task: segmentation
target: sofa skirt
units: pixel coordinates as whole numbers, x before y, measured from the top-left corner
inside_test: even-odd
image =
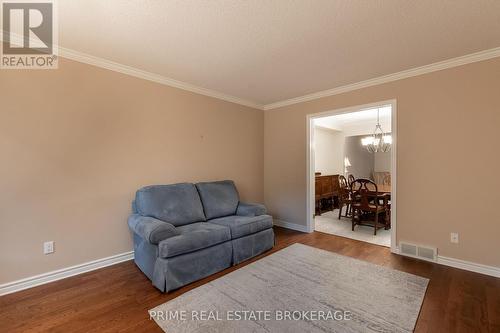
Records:
[[[233,244],[233,256],[232,260],[234,266],[242,262],[260,254],[270,249],[274,246],[275,239],[273,229],[269,228],[270,229],[263,230],[257,233],[242,237],[231,241]]]
[[[275,241],[273,229],[267,229],[253,234],[229,241],[207,248],[169,258],[158,258],[158,245],[150,244],[134,233],[134,260],[136,264],[140,269],[152,282],[154,286],[163,292],[168,292],[223,270],[227,268],[240,263],[260,254],[272,248]]]
[[[158,246],[150,243],[146,241],[141,237],[135,233],[133,233],[134,243],[134,261],[141,271],[151,280],[152,280],[155,264],[158,254]]]
[[[169,258],[156,258],[152,280],[154,286],[164,292],[168,292],[223,270],[231,266],[233,247],[230,240],[229,241],[207,248]]]

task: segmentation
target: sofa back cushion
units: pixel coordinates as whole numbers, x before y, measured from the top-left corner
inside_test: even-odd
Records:
[[[239,196],[237,190],[233,181],[229,180],[225,180],[223,181],[207,182],[197,183],[196,185],[202,201],[206,218],[210,219],[232,215],[236,213],[237,208],[239,201]]]
[[[175,226],[178,226],[206,220],[203,210],[203,207],[198,192],[194,184],[188,183],[181,183],[169,185],[156,185],[144,187],[137,191],[136,195],[135,206],[138,213],[143,216],[148,216],[171,223]]]

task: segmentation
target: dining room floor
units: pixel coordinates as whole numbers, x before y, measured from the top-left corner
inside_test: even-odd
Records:
[[[320,216],[315,216],[315,231],[317,231],[353,239],[370,243],[383,246],[390,247],[391,241],[391,230],[379,229],[377,231],[377,235],[373,235],[373,227],[367,226],[355,226],[355,230],[352,232],[351,223],[351,219],[343,217],[339,220],[338,217],[338,209],[324,213]]]

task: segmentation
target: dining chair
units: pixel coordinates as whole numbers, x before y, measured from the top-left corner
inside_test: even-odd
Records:
[[[375,183],[381,185],[391,185],[391,176],[390,172],[373,172],[372,176]]]
[[[356,225],[365,225],[374,227],[374,235],[377,235],[377,229],[383,228],[388,229],[390,228],[390,210],[388,206],[388,196],[379,192],[376,183],[368,179],[364,179],[356,179],[351,185],[352,229],[353,232]]]
[[[355,177],[351,174],[349,174],[348,177],[348,184],[350,188],[352,184],[355,180]]]
[[[340,175],[338,179],[339,185],[339,214],[338,219],[340,220],[342,216],[345,217],[350,217],[351,203],[351,199],[350,188],[346,179],[343,175]],[[342,215],[342,210],[345,205],[346,207],[345,215]]]

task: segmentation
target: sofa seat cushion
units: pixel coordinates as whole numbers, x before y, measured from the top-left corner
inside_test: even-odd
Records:
[[[200,195],[204,210],[207,220],[220,217],[228,216],[236,214],[239,201],[239,196],[237,190],[233,181],[229,180],[208,182],[197,183],[196,186]]]
[[[168,185],[155,185],[142,188],[136,192],[135,207],[139,215],[152,217],[170,223],[175,226],[179,226],[190,223],[196,222],[205,221],[205,217],[202,204],[197,190],[194,184],[186,183]]]
[[[248,235],[253,234],[266,229],[272,228],[273,224],[272,217],[268,215],[252,216],[238,216],[234,215],[221,218],[213,219],[206,222],[209,223],[228,227],[231,231],[231,235],[232,239],[234,239]]]
[[[227,241],[231,239],[230,229],[221,225],[214,224],[203,222],[199,222],[182,226],[176,228],[180,234],[162,241],[158,244],[159,256],[163,258],[168,258],[182,254],[199,250],[205,248]]]

